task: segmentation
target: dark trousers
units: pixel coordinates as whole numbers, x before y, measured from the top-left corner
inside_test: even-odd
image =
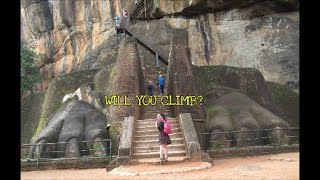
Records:
[[[163,93],[164,89],[164,85],[159,85],[160,89],[160,91],[163,95],[164,91]]]
[[[149,96],[153,96],[153,90],[152,89],[148,89],[149,94],[148,92]]]

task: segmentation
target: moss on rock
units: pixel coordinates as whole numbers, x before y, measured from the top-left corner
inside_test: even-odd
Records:
[[[299,127],[299,95],[295,92],[292,91],[292,90],[285,86],[277,83],[271,82],[267,82],[268,88],[270,89],[272,97],[274,100],[275,110],[276,110],[275,114],[287,121],[290,125],[290,126]]]
[[[99,71],[95,76],[94,78],[95,90],[102,94],[102,96],[109,95],[110,95],[113,81],[113,79],[115,75],[114,66],[116,64],[112,64],[100,70]]]
[[[42,93],[36,93],[29,96],[21,100],[21,120],[20,118],[21,125],[20,123],[21,129],[21,135],[20,137],[21,143],[29,143],[36,129],[37,125],[38,125],[42,110],[42,106],[44,102],[45,96],[45,92],[40,92]]]
[[[115,123],[113,124],[112,124],[108,131],[109,133],[112,144],[112,154],[116,154],[116,155],[118,154],[118,150],[120,137],[120,133],[122,128],[122,124],[120,123]]]
[[[63,98],[66,94],[72,93],[83,84],[89,82],[93,82],[93,78],[95,74],[96,74],[98,70],[94,69],[95,70],[90,70],[74,72],[66,75],[59,76],[53,79],[50,84],[46,93],[41,116],[36,131],[34,135],[35,137],[41,131],[49,116],[50,116],[54,113],[61,107]]]
[[[227,87],[230,89],[224,89],[232,91],[238,90],[244,93],[259,103],[259,104],[272,111],[273,109],[273,102],[270,93],[263,76],[257,69],[253,68],[242,68],[227,66],[203,66],[199,67],[195,66],[193,68],[194,72],[198,79],[200,86],[200,93],[205,94],[214,90],[218,88],[217,87],[221,89],[221,86]]]

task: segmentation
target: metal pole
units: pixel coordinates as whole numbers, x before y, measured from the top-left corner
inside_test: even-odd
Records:
[[[37,167],[39,167],[39,163],[40,151],[40,144],[37,144],[37,152],[38,150],[37,157]]]
[[[110,138],[110,161],[112,161],[112,140]]]
[[[159,57],[157,51],[155,55],[156,57],[156,67],[159,67]]]
[[[205,134],[203,134],[202,139],[203,144],[203,148],[204,152],[206,152],[205,147],[205,139],[204,141]]]
[[[145,13],[145,17],[147,20],[146,9],[146,0],[144,0]]]

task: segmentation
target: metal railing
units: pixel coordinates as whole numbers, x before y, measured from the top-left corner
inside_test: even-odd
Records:
[[[103,140],[85,141],[76,141],[62,142],[54,143],[22,144],[20,149],[21,155],[21,161],[28,162],[37,162],[37,167],[39,166],[39,162],[43,161],[58,160],[79,159],[90,158],[94,159],[101,158],[109,158],[111,162],[112,158],[112,143],[111,139],[101,139]],[[64,150],[58,150],[60,146],[66,146],[69,144],[77,144],[78,147],[83,147],[77,152],[72,151],[71,149],[69,153],[65,151],[66,147],[62,148]]]
[[[299,128],[295,127],[287,128],[270,129],[254,130],[232,131],[226,132],[222,132],[202,133],[202,147],[203,145],[202,151],[206,152],[210,150],[215,150],[215,151],[219,150],[234,149],[246,147],[258,147],[256,146],[265,147],[263,146],[273,147],[274,150],[282,146],[295,144],[299,145]],[[243,137],[250,137],[252,138],[242,138]],[[279,135],[282,137],[275,137]]]

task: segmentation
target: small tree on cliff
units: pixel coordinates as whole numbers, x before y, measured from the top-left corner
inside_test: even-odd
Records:
[[[33,51],[28,48],[24,45],[22,43],[20,52],[21,64],[21,70],[20,74],[21,78],[20,83],[20,91],[23,92],[28,91],[26,90],[31,90],[32,93],[32,88],[34,84],[40,82],[41,80],[41,78],[38,66],[36,65],[41,55],[37,54]]]

